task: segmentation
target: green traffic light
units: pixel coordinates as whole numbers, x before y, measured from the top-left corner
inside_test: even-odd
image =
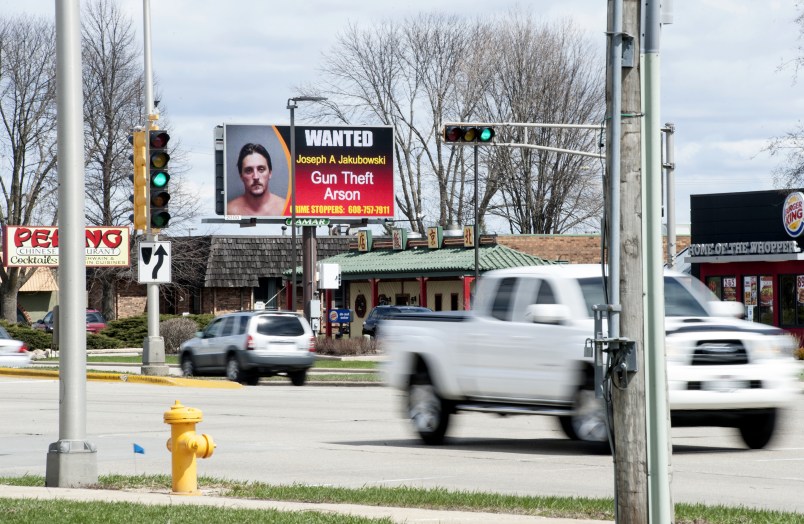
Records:
[[[484,127],[480,129],[479,137],[478,138],[480,142],[488,142],[494,138],[495,134],[494,129],[490,127]]]
[[[157,188],[162,188],[166,186],[169,180],[169,175],[163,171],[159,171],[151,174],[151,186]]]

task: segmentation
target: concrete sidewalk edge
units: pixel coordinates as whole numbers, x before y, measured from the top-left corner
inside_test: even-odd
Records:
[[[351,504],[309,503],[230,498],[204,495],[200,496],[190,496],[172,495],[168,493],[72,488],[57,488],[1,485],[0,498],[22,499],[65,500],[92,502],[124,502],[151,505],[197,505],[236,509],[272,509],[280,511],[293,512],[313,511],[324,513],[334,513],[372,518],[389,518],[398,523],[479,523],[502,524],[604,524],[609,521],[544,517],[495,513],[488,513],[393,507],[367,506]]]

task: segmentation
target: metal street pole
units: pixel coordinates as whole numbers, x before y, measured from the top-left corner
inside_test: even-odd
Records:
[[[168,376],[169,369],[165,362],[164,341],[159,332],[159,284],[149,283],[146,285],[147,297],[147,336],[143,342],[143,352],[141,373],[145,375]],[[149,131],[154,129],[154,120],[158,117],[155,113],[153,90],[151,55],[150,12],[150,0],[143,0],[143,28],[144,50],[144,98],[147,120],[146,131],[146,143],[148,147],[148,155],[150,158]],[[150,184],[146,184],[148,191],[147,199],[149,203],[146,218],[146,237],[148,241],[158,241],[158,236],[152,233],[150,211]]]
[[[83,107],[79,0],[56,1],[57,123],[57,142],[59,165],[58,213],[60,246],[59,269],[59,345],[61,352],[59,399],[59,440],[49,445],[46,463],[46,487],[82,487],[97,483],[97,451],[95,446],[86,440],[86,286],[84,197],[85,193],[84,174]]]
[[[299,96],[288,99],[287,107],[290,111],[291,171],[290,169],[291,187],[291,214],[292,268],[292,278],[289,296],[289,308],[292,312],[296,310],[297,249],[296,236],[296,144],[295,121],[295,110],[298,106],[297,102],[320,102],[328,100],[324,97],[308,96]],[[304,259],[302,262],[303,276],[303,291],[307,289],[307,266]],[[303,308],[307,313],[310,307],[306,304],[303,304]]]
[[[473,233],[474,249],[474,285],[476,290],[477,288],[479,273],[479,232],[478,223],[479,219],[478,210],[479,203],[478,198],[479,193],[478,188],[478,147],[476,144],[474,147],[474,229]]]
[[[292,266],[292,276],[290,286],[288,309],[291,311],[296,311],[296,295],[297,261],[296,230],[296,209],[295,168],[296,164],[295,141],[295,126],[294,113],[297,106],[293,98],[288,100],[287,108],[290,110],[290,130],[291,152],[291,168],[290,173],[291,195],[291,222]]]

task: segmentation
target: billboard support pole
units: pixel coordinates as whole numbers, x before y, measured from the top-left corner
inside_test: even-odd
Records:
[[[308,96],[289,97],[287,104],[287,108],[290,112],[290,133],[291,151],[290,172],[291,194],[291,220],[292,264],[292,279],[290,287],[289,302],[288,308],[292,311],[296,310],[297,251],[296,234],[296,162],[295,117],[295,110],[298,106],[298,102],[306,101],[313,102],[320,102],[328,100],[324,97]],[[305,300],[303,307],[308,312],[308,307]],[[304,278],[304,269],[306,266],[303,259],[303,280]],[[306,291],[306,280],[303,281],[305,286],[303,291]]]

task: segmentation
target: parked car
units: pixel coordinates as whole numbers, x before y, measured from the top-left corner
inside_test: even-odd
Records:
[[[32,357],[25,342],[13,339],[4,328],[0,325],[0,367],[22,367],[30,365]]]
[[[88,333],[96,334],[106,327],[106,321],[100,312],[94,309],[86,309],[86,329]],[[53,327],[55,319],[54,311],[50,310],[42,319],[38,320],[31,325],[32,328],[44,331],[49,333],[53,333]]]
[[[410,314],[432,312],[432,310],[426,307],[416,306],[409,306],[401,305],[397,306],[387,305],[381,305],[372,309],[364,322],[361,334],[373,337],[377,336],[377,327],[381,321],[402,314]]]
[[[293,385],[301,386],[305,383],[308,369],[313,366],[315,359],[315,337],[309,324],[303,316],[292,312],[259,310],[226,314],[213,319],[204,331],[196,333],[196,337],[181,344],[179,355],[182,371],[185,376],[209,374],[223,374],[230,380],[256,386],[261,376],[285,375],[289,377]]]

